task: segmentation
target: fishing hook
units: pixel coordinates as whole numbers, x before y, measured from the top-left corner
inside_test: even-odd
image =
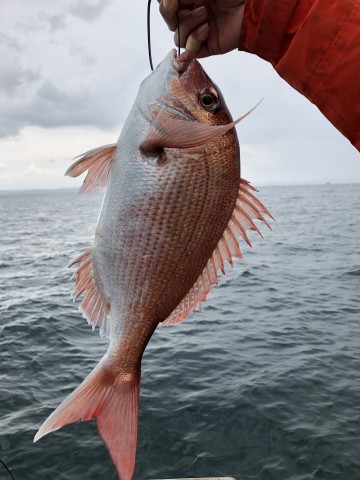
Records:
[[[147,13],[147,31],[148,51],[149,61],[151,69],[152,70],[154,70],[152,59],[151,45],[150,24],[150,14],[151,0],[148,0]],[[178,55],[180,55],[180,28],[179,24],[180,24],[178,11],[176,11],[177,26],[178,44]]]

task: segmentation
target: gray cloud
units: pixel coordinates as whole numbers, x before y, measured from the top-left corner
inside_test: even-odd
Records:
[[[79,18],[85,21],[95,21],[106,9],[112,2],[114,0],[77,0],[76,4],[72,1],[66,0],[62,2],[53,4],[49,9],[49,4],[44,2],[45,9],[38,12],[35,8],[33,14],[30,13],[16,21],[16,26],[21,30],[28,33],[39,31],[39,29],[46,29],[50,32],[54,32],[66,29],[69,24],[71,17]],[[58,10],[53,13],[48,12],[52,10]],[[45,0],[41,0],[40,3],[41,3]],[[60,4],[60,9],[58,8]]]
[[[15,50],[19,51],[21,48],[20,44],[16,39],[15,37],[11,37],[1,32],[0,33],[0,45],[2,45],[8,48],[8,49]]]
[[[47,3],[44,9],[45,0],[39,0],[30,5],[21,16],[22,6],[18,4],[8,8],[8,23],[1,22],[0,47],[0,138],[17,135],[22,128],[33,125],[43,127],[90,125],[104,129],[118,125],[122,120],[114,111],[114,107],[124,85],[123,80],[118,78],[111,78],[102,72],[98,74],[95,65],[98,61],[98,52],[93,56],[93,48],[87,43],[89,31],[81,20],[95,21],[110,4],[112,0],[79,0],[73,4],[68,0],[64,0],[51,5]],[[61,29],[61,38],[53,34]],[[16,31],[16,37],[11,35]]]
[[[71,3],[64,9],[60,12],[50,15],[41,13],[38,18],[43,22],[47,22],[51,30],[56,31],[65,29],[68,25],[70,16],[78,17],[86,21],[93,21],[97,19],[111,3],[113,0],[94,0],[89,2],[88,0],[78,0],[75,4]]]
[[[87,21],[92,21],[101,15],[105,9],[109,6],[112,0],[96,0],[91,2],[84,0],[78,0],[76,4],[70,7],[70,12],[75,16]]]
[[[18,20],[15,22],[15,29],[20,32],[27,34],[31,34],[34,32],[38,32],[40,28],[41,29],[45,19],[45,16],[41,14],[37,15],[39,16],[32,16],[28,15],[28,16]]]
[[[94,126],[105,129],[117,126],[124,119],[117,114],[116,103],[120,101],[120,89],[122,82],[118,82],[114,87],[108,86],[104,95],[104,85],[100,80],[92,84],[87,80],[74,85],[61,87],[47,79],[42,81],[39,85],[27,99],[18,99],[4,100],[1,110],[2,121],[0,125],[0,138],[17,134],[24,126],[33,125],[48,128],[62,126],[79,126],[83,125]]]
[[[44,15],[43,13],[39,14],[39,20],[44,23],[47,23],[50,30],[52,31],[56,31],[65,29],[67,26],[68,22],[67,18],[68,16],[66,12],[60,12],[62,13],[58,13],[51,15]]]
[[[76,56],[80,58],[81,63],[85,66],[94,66],[97,62],[97,60],[95,56],[91,55],[88,54],[86,49],[83,47],[72,42],[71,42],[69,50],[69,54],[72,56]]]
[[[17,63],[17,60],[12,63],[8,62],[4,62],[1,67],[0,84],[0,90],[2,94],[9,95],[13,95],[20,87],[29,88],[29,86],[35,82],[40,79],[40,75],[39,71],[34,71],[23,67]]]

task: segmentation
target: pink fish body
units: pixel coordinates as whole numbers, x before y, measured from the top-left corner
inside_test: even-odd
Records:
[[[246,234],[247,229],[259,231],[254,222],[255,218],[266,223],[263,214],[271,215],[252,193],[253,187],[240,177],[240,158],[237,137],[233,122],[221,94],[196,60],[184,57],[177,58],[172,50],[155,71],[142,82],[137,98],[124,126],[117,144],[101,147],[82,155],[66,173],[74,177],[88,170],[82,191],[106,190],[93,245],[72,263],[78,263],[75,296],[83,295],[81,308],[89,323],[100,328],[100,333],[110,337],[108,352],[86,379],[50,416],[40,428],[34,440],[67,424],[96,418],[99,432],[108,448],[121,480],[131,480],[134,471],[137,437],[141,359],[149,339],[159,323],[172,324],[182,321],[202,302],[217,280],[218,270],[224,271],[224,261],[232,262],[232,257],[242,257],[239,245],[240,236],[250,243]]]

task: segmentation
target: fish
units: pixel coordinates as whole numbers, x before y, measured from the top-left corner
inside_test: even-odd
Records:
[[[225,261],[233,267],[233,258],[243,258],[239,242],[243,240],[252,246],[246,231],[252,230],[263,236],[254,221],[258,220],[271,229],[267,219],[274,218],[254,194],[255,188],[240,176],[240,150],[235,126],[253,110],[234,121],[219,90],[196,59],[184,54],[178,56],[173,49],[152,73],[142,81],[134,104],[123,127],[117,144],[105,145],[80,155],[65,173],[73,178],[87,172],[81,192],[106,191],[96,229],[93,245],[81,253],[70,265],[77,265],[74,297],[82,297],[80,309],[93,329],[98,327],[102,336],[109,337],[108,350],[94,369],[45,421],[35,436],[34,441],[68,424],[96,419],[98,430],[107,447],[120,480],[131,480],[135,471],[142,353],[158,325],[174,325],[184,320],[204,302],[213,285],[218,284],[218,276],[225,273]]]

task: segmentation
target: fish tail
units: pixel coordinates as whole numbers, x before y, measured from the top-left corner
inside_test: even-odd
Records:
[[[91,420],[96,418],[99,432],[107,447],[121,480],[131,480],[134,472],[137,440],[137,434],[140,382],[140,366],[123,372],[114,366],[106,355],[89,375],[59,406],[42,425],[34,438],[34,442],[49,433],[74,422]]]

